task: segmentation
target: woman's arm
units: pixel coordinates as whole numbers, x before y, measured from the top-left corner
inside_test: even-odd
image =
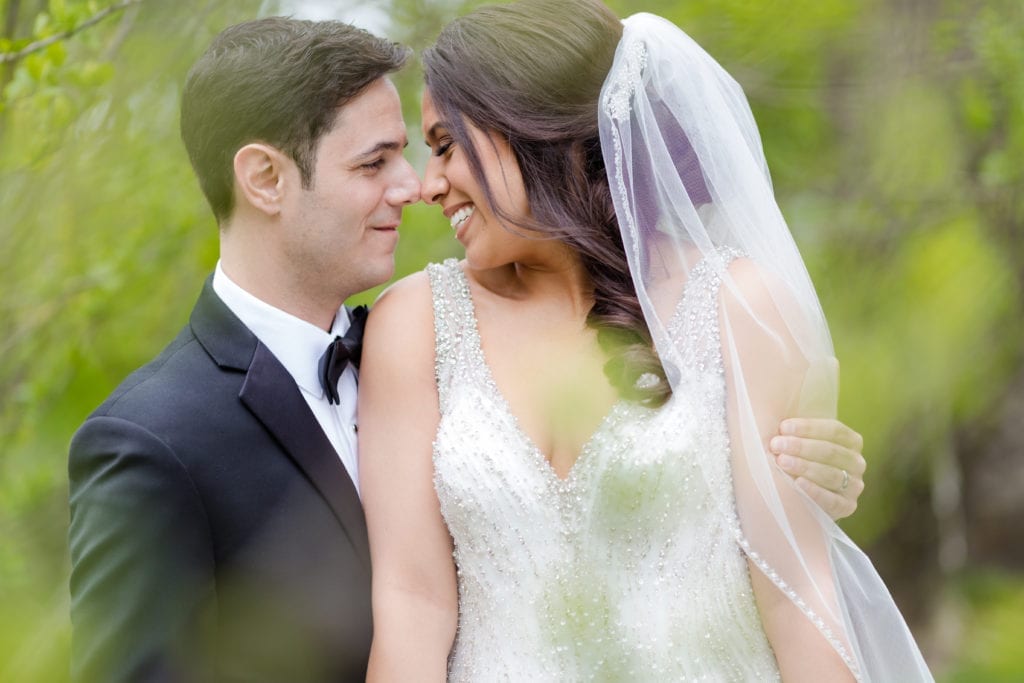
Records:
[[[456,578],[450,537],[441,515],[433,483],[432,444],[440,418],[434,367],[434,334],[431,298],[427,276],[423,272],[397,283],[378,300],[369,316],[363,346],[359,394],[359,452],[361,491],[368,526],[373,572],[372,591],[374,630],[368,676],[368,681],[444,681],[447,674],[447,660],[455,635],[458,615]]]
[[[752,545],[748,561],[754,593],[765,631],[774,651],[785,682],[854,681],[853,674],[833,646],[812,621],[764,572],[774,570],[819,617],[839,613],[826,535],[818,509],[800,493],[792,479],[775,466],[765,463],[768,445],[783,417],[799,415],[802,388],[810,365],[787,327],[798,313],[791,310],[785,320],[778,307],[787,305],[784,286],[774,281],[750,260],[740,259],[728,268],[734,287],[723,286],[721,315],[722,347],[726,372],[728,421],[736,502],[743,530]],[[840,642],[846,641],[841,622],[830,620],[829,627]]]

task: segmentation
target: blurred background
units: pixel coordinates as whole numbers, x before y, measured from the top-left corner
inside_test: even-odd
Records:
[[[1024,681],[1024,414],[1024,4],[1019,0],[638,0],[608,3],[622,16],[648,10],[672,19],[698,40],[744,86],[759,123],[780,204],[798,240],[829,318],[843,377],[840,418],[864,434],[868,487],[857,513],[841,525],[872,557],[905,613],[939,681]],[[0,0],[0,681],[66,681],[69,643],[66,450],[74,429],[125,375],[157,353],[183,324],[217,256],[217,228],[194,179],[178,134],[178,97],[186,70],[218,31],[231,23],[269,13],[344,19],[422,49],[446,21],[480,2],[397,0],[346,2],[342,0]],[[438,210],[420,205],[406,210],[396,277],[459,251]],[[397,78],[410,131],[410,160],[422,170],[426,151],[418,131],[420,75],[415,65]]]

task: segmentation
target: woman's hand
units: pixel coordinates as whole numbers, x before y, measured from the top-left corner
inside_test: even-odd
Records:
[[[836,419],[790,418],[780,423],[779,434],[771,439],[770,448],[782,470],[795,479],[797,484],[834,520],[849,516],[856,510],[858,499],[864,489],[863,477],[867,463],[862,455],[863,441],[861,435]]]

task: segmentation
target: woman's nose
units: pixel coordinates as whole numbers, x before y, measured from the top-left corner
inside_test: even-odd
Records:
[[[421,199],[428,204],[436,204],[440,202],[449,190],[449,186],[446,176],[436,168],[434,163],[428,162],[423,181],[421,185]]]

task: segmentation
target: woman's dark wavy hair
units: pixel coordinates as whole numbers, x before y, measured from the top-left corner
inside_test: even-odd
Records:
[[[473,173],[491,208],[507,224],[544,233],[577,250],[593,285],[594,302],[586,323],[597,331],[599,342],[607,357],[605,373],[622,396],[654,407],[665,403],[671,392],[662,364],[655,352],[628,267],[605,170],[598,127],[599,95],[622,33],[621,21],[599,0],[524,0],[515,3],[481,8],[448,24],[423,56],[427,88],[452,137],[466,153]],[[494,131],[507,138],[522,173],[532,218],[513,216],[497,207],[466,125],[465,120],[482,131]],[[653,373],[661,381],[654,383],[636,381],[646,373]]]
[[[375,80],[401,68],[410,56],[410,49],[350,25],[334,21],[309,21],[280,17],[271,17],[239,23],[222,31],[190,70],[182,96],[180,127],[183,140],[202,189],[216,217],[221,224],[233,212],[233,157],[242,146],[259,141],[276,147],[296,161],[304,188],[312,187],[317,148],[321,137],[332,130],[339,108],[357,96]]]

